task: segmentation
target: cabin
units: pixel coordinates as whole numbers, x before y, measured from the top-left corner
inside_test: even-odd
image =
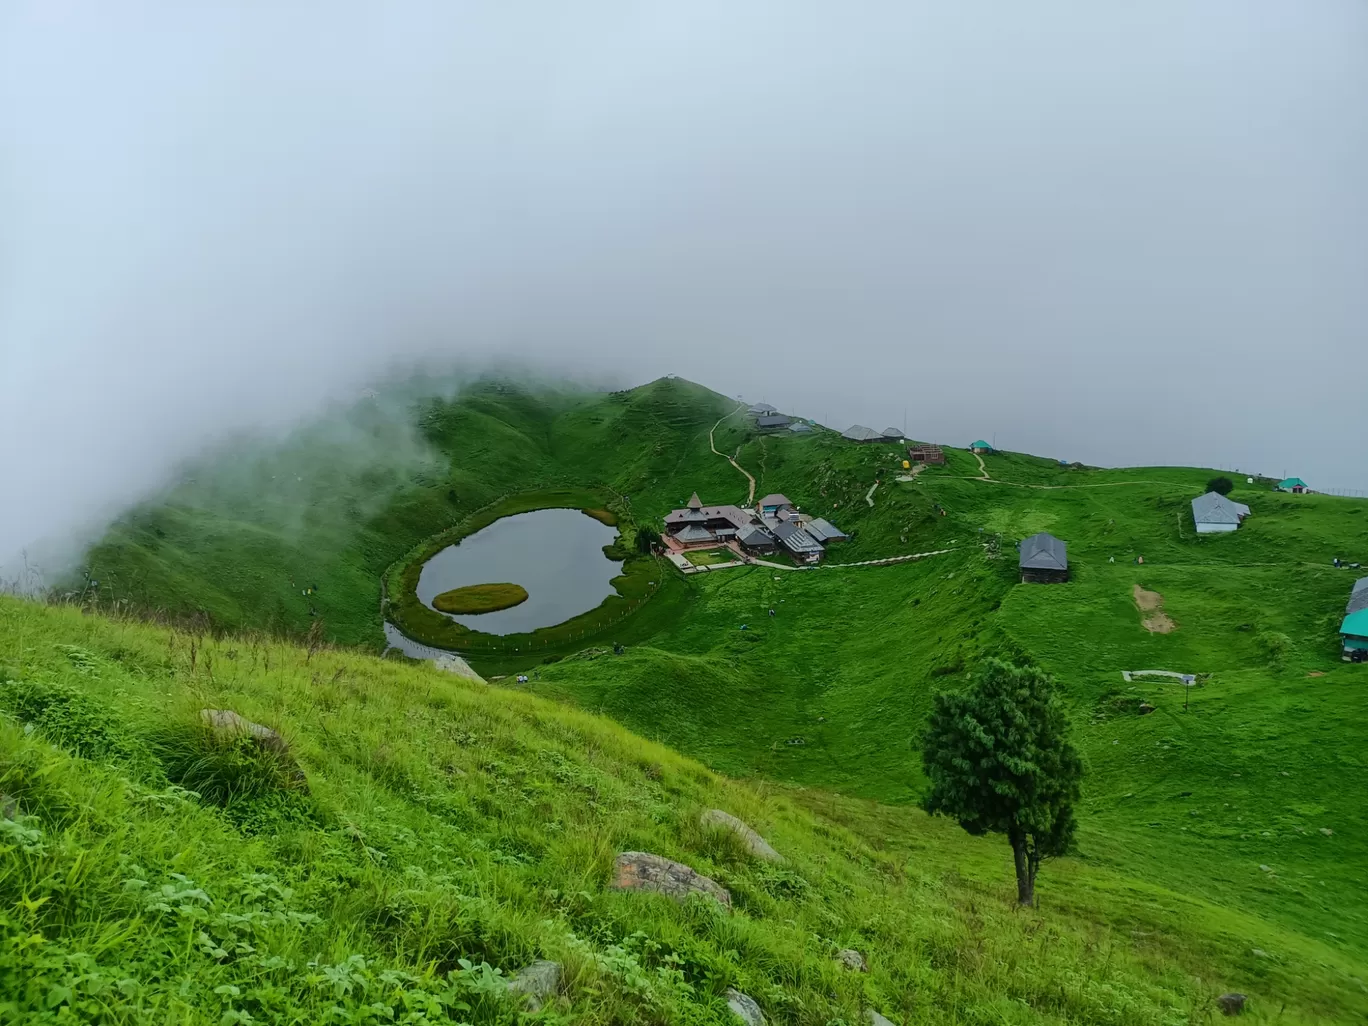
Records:
[[[1195,527],[1198,534],[1219,533],[1227,533],[1237,530],[1244,518],[1250,515],[1250,508],[1216,492],[1211,491],[1191,501]]]
[[[686,508],[674,510],[665,517],[666,532],[661,538],[669,548],[676,549],[715,547],[736,539],[739,531],[752,522],[751,515],[733,505],[703,507],[696,491],[691,497]]]
[[[1069,580],[1066,542],[1050,534],[1042,532],[1021,541],[1019,564],[1022,583],[1063,583]]]
[[[793,504],[785,495],[778,493],[771,493],[761,498],[756,506],[762,515],[774,517],[779,511],[793,508]]]
[[[824,548],[806,529],[790,522],[779,522],[774,526],[773,533],[782,545],[797,561],[805,563],[818,563],[824,554]]]
[[[756,417],[755,422],[757,429],[764,431],[772,431],[786,428],[792,423],[792,419],[782,414],[767,414]]]
[[[1289,477],[1279,482],[1276,486],[1276,490],[1296,494],[1303,494],[1309,491],[1309,488],[1303,480],[1298,477]]]
[[[939,464],[946,464],[946,456],[941,446],[927,444],[918,444],[908,448],[909,460],[914,463]]]
[[[981,439],[973,442],[970,447],[971,452],[978,455],[987,454],[993,452],[992,445]]]
[[[860,425],[854,425],[842,433],[842,437],[850,441],[865,443],[886,441],[884,437],[879,431]]]
[[[776,408],[770,405],[763,403],[758,403],[749,407],[748,412],[751,416],[757,417],[761,416],[774,414],[778,412]]]
[[[1358,580],[1353,586],[1340,631],[1342,639],[1342,657],[1344,661],[1360,663],[1368,661],[1368,576]]]
[[[899,443],[903,440],[902,436],[903,434],[900,429],[892,427],[886,427],[882,433],[883,440]]]
[[[804,526],[804,530],[815,539],[824,545],[828,545],[834,542],[840,542],[849,540],[849,536],[840,530],[824,518],[816,518]]]
[[[743,528],[738,532],[737,539],[740,545],[749,552],[762,555],[775,552],[779,543],[775,535],[761,525],[752,523]]]
[[[811,433],[813,430],[812,426],[802,421],[795,421],[789,425],[789,429],[792,433],[799,434]]]

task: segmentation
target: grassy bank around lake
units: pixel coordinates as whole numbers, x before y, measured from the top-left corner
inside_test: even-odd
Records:
[[[635,525],[617,510],[623,505],[619,498],[590,489],[545,489],[512,495],[475,512],[460,523],[423,542],[394,565],[387,575],[387,615],[406,635],[421,643],[463,653],[481,673],[500,673],[506,664],[522,666],[532,659],[553,659],[580,649],[611,633],[614,640],[644,637],[643,629],[631,629],[629,623],[649,604],[662,599],[666,618],[676,608],[682,588],[668,566],[655,556],[631,553],[623,538],[635,536]],[[576,508],[606,524],[610,518],[620,533],[613,544],[604,548],[606,556],[623,560],[623,572],[611,580],[615,593],[591,610],[556,625],[521,634],[491,635],[459,624],[419,601],[416,590],[424,564],[439,552],[504,517],[547,508]],[[643,628],[652,632],[657,621],[652,617]]]
[[[434,597],[432,605],[439,611],[450,614],[481,614],[511,608],[527,601],[529,594],[522,586],[510,583],[490,583],[463,587],[443,592]]]
[[[213,638],[0,597],[0,787],[14,803],[13,819],[0,819],[0,1021],[212,1024],[260,1022],[681,1024],[731,1023],[724,989],[744,990],[777,1026],[860,1022],[869,1008],[904,1026],[986,1023],[1169,1026],[1212,1022],[1219,992],[1248,993],[1246,1021],[1302,1025],[1360,1021],[1368,1012],[1362,963],[1325,943],[1083,858],[1048,862],[1040,878],[1041,909],[1014,908],[1008,847],[917,812],[805,788],[731,780],[607,720],[524,693],[346,651],[297,647],[254,635]],[[280,730],[307,779],[307,790],[269,787],[213,800],[177,786],[180,770],[154,742],[171,726],[197,724],[201,708],[229,709]],[[684,903],[609,887],[616,853],[645,850],[685,862],[729,889],[731,912],[703,897]],[[537,957],[563,964],[559,996],[535,1019],[519,1013],[505,980]],[[717,807],[759,829],[786,860],[778,866],[756,860],[732,836],[700,827],[699,814]],[[847,946],[863,952],[870,971],[848,972],[833,956]],[[254,757],[250,746],[218,773],[244,773]]]

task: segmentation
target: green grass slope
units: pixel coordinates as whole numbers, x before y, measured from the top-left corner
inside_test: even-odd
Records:
[[[858,1023],[871,1007],[899,1023],[1054,1023],[1169,1024],[1210,1022],[1214,995],[1232,987],[1250,994],[1250,1022],[1344,1023],[1368,1014],[1361,964],[1327,944],[1274,929],[1257,917],[1126,877],[1091,860],[1063,859],[1046,870],[1040,912],[1013,909],[1005,847],[915,812],[815,791],[730,781],[611,722],[539,698],[372,656],[293,647],[254,636],[211,638],[0,598],[0,787],[12,818],[0,818],[0,1021],[31,1023],[428,1023],[445,1022],[730,1023],[722,992],[740,987],[778,1024]],[[200,708],[232,709],[282,731],[307,776],[307,793],[280,782],[250,746],[185,760]],[[686,861],[730,889],[735,908],[608,890],[612,859],[619,850],[647,850]],[[562,997],[534,1017],[520,1011],[505,989],[507,975],[541,956],[564,963]],[[751,822],[787,859],[781,866],[756,861],[732,839],[697,825],[706,808],[722,808]],[[849,945],[868,956],[867,975],[841,969],[832,956]]]
[[[303,635],[320,618],[327,636],[342,643],[380,647],[380,579],[390,565],[425,540],[505,497],[555,489],[585,489],[619,494],[629,516],[638,495],[648,493],[641,517],[660,515],[680,489],[696,487],[709,494],[734,494],[743,478],[707,449],[707,431],[736,404],[682,379],[662,379],[629,391],[607,394],[480,382],[465,385],[450,398],[433,398],[434,382],[398,384],[380,399],[337,410],[279,444],[239,444],[188,468],[179,483],[122,517],[86,557],[106,605],[122,600],[179,616],[202,615],[221,628],[250,627]]]
[[[1211,474],[1195,469],[1067,470],[1052,462],[1008,454],[985,457],[992,482],[979,481],[973,456],[952,450],[950,463],[902,484],[884,477],[871,508],[862,501],[868,484],[895,456],[889,446],[844,446],[832,439],[765,439],[751,443],[788,476],[761,479],[807,505],[838,495],[854,540],[831,559],[952,546],[950,554],[893,566],[788,573],[752,568],[705,577],[688,616],[620,658],[566,661],[537,671],[536,689],[598,710],[732,774],[771,776],[890,802],[913,802],[922,790],[917,743],[934,690],[955,685],[983,652],[1003,651],[1035,660],[1058,678],[1072,704],[1089,766],[1080,838],[1083,853],[1138,876],[1239,906],[1363,956],[1368,950],[1368,812],[1365,808],[1368,668],[1340,663],[1336,628],[1353,572],[1332,569],[1331,557],[1368,560],[1368,504],[1325,496],[1287,496],[1248,487],[1235,493],[1254,513],[1233,536],[1195,536],[1188,505]],[[1041,529],[1068,539],[1074,580],[1060,587],[1017,584],[1014,541]],[[1136,585],[1159,593],[1177,629],[1164,635],[1147,631],[1132,594]],[[1182,687],[1155,679],[1124,682],[1121,670],[1162,669],[1208,675],[1185,703]],[[990,558],[983,541],[1001,537],[999,558]],[[1142,700],[1158,710],[1141,717]]]

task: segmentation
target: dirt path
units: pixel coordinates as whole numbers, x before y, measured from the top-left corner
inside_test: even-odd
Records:
[[[1152,633],[1169,633],[1176,629],[1177,625],[1163,610],[1163,599],[1160,593],[1145,590],[1138,582],[1133,588],[1133,598],[1143,617],[1142,623],[1146,630]]]
[[[877,480],[868,491],[865,497],[865,500],[870,507],[874,507],[873,495],[877,487],[878,483]]]
[[[983,459],[978,453],[972,453],[978,463],[980,471],[980,476],[973,480],[992,481],[987,471]]]
[[[710,448],[713,453],[726,459],[730,464],[748,479],[748,494],[745,505],[749,507],[753,505],[756,486],[755,478],[732,458],[716,449],[714,439],[714,433],[717,427],[741,410],[744,405],[739,403],[733,411],[719,419],[709,432],[709,442]]]

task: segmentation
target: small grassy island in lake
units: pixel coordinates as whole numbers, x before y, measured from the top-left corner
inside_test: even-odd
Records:
[[[522,586],[511,583],[493,583],[462,587],[441,593],[432,600],[433,607],[442,612],[465,615],[487,613],[510,608],[528,600],[528,593]]]

